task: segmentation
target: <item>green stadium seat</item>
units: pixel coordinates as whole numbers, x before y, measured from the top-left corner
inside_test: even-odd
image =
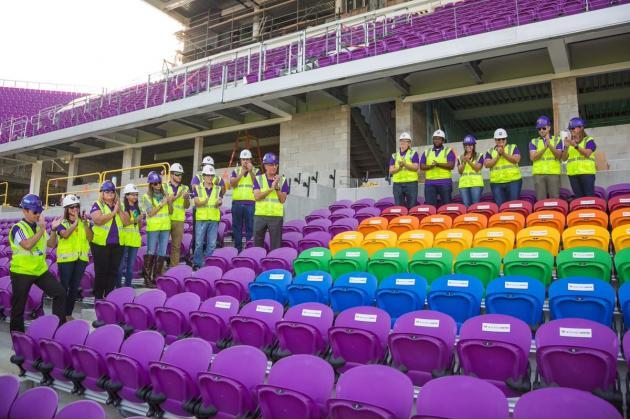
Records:
[[[373,254],[368,263],[368,272],[376,276],[379,282],[387,277],[395,274],[407,272],[408,262],[408,254],[404,249],[394,247],[382,249]]]
[[[329,263],[328,270],[333,278],[334,281],[342,275],[351,272],[363,272],[367,270],[368,256],[368,252],[362,248],[355,247],[353,248],[339,250],[332,258]]]
[[[440,248],[428,248],[416,252],[409,263],[409,272],[414,273],[423,277],[426,278],[429,285],[436,279],[442,276],[452,273],[453,261],[453,255],[449,250]]]
[[[615,268],[617,276],[617,280],[619,281],[619,286],[623,285],[626,282],[630,282],[630,248],[626,248],[616,253],[614,260]]]
[[[457,257],[454,267],[454,272],[457,274],[471,275],[480,279],[486,288],[489,282],[500,276],[501,262],[501,257],[499,252],[490,248],[479,247],[477,248],[463,250]]]
[[[329,262],[331,258],[331,253],[328,248],[320,247],[315,247],[306,250],[299,254],[297,258],[294,260],[293,265],[296,276],[305,272],[319,270],[324,271],[328,271]]]
[[[564,250],[559,253],[556,260],[557,268],[557,278],[580,277],[587,277],[600,279],[609,283],[611,279],[612,263],[611,257],[609,253],[598,248],[590,247],[576,247]]]
[[[552,278],[554,262],[554,256],[548,251],[541,248],[529,248],[525,247],[512,250],[506,254],[503,260],[504,268],[503,266],[504,275],[508,276],[526,276],[534,278],[542,282],[545,286],[549,286]]]

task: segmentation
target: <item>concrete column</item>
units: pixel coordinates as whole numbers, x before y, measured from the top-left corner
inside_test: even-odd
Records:
[[[68,164],[68,177],[70,178],[68,181],[68,186],[67,184],[68,189],[74,185],[74,181],[73,177],[77,175],[78,165],[78,159],[71,157]]]
[[[261,32],[261,24],[260,26],[262,15],[260,14],[255,14],[252,19],[252,39],[257,42],[260,38]],[[258,6],[254,6],[254,11],[258,11],[259,7]]]
[[[43,168],[43,161],[37,161],[32,163],[30,184],[29,193],[40,195],[41,188],[41,184]]]
[[[339,15],[342,13],[343,13],[343,0],[335,0],[335,12],[338,16]]]
[[[396,142],[400,134],[405,131],[410,133],[412,140],[412,147],[427,145],[426,132],[426,117],[423,103],[404,103],[401,99],[397,99],[395,105],[396,131]]]
[[[203,157],[203,137],[195,137],[194,141],[193,158],[193,164],[192,173],[196,173],[200,168]]]
[[[569,77],[565,78],[551,80],[552,96],[553,112],[554,132],[558,133],[561,130],[567,128],[570,119],[579,115],[578,97],[576,77]]]
[[[132,167],[139,166],[141,161],[141,149],[132,148],[128,148],[123,151],[123,155],[122,168],[128,168]],[[139,176],[139,169],[133,169],[135,170],[124,171],[120,174],[121,180],[120,186],[123,186],[131,182],[131,181]]]

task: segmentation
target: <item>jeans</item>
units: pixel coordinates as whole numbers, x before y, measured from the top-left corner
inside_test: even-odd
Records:
[[[182,221],[171,221],[171,232],[170,230],[171,239],[170,266],[173,267],[178,265],[180,260],[181,244],[184,232],[184,227],[185,223]]]
[[[266,232],[269,231],[270,241],[270,246],[269,251],[280,248],[282,244],[282,237],[283,217],[275,216],[255,216],[254,225],[254,246],[264,248],[265,236]]]
[[[167,248],[169,239],[170,230],[161,230],[159,231],[151,231],[146,233],[147,243],[147,255],[155,255],[159,256],[166,257]]]
[[[254,213],[255,205],[247,205],[236,203],[232,203],[232,235],[234,239],[234,247],[240,252],[243,247],[243,224],[245,227],[245,236],[247,241],[251,240],[253,236]]]
[[[116,288],[124,286],[126,287],[130,287],[132,282],[133,276],[133,270],[135,263],[136,256],[139,248],[133,247],[124,246],[123,254],[120,265],[118,273],[118,277],[116,283]],[[124,284],[122,280],[123,275],[125,279]]]
[[[534,184],[536,192],[536,196],[537,200],[559,198],[560,194],[560,175],[550,174],[544,175],[533,175]]]
[[[576,175],[568,176],[571,186],[573,192],[574,198],[589,197],[595,196],[595,174],[584,174],[582,175]]]
[[[193,260],[193,265],[196,267],[200,267],[203,265],[202,256],[207,257],[211,256],[216,246],[219,221],[197,221],[195,231],[195,248]],[[204,248],[204,242],[205,244],[205,252],[203,252]]]
[[[425,204],[429,204],[438,207],[438,201],[437,196],[440,196],[441,205],[445,205],[451,203],[452,187],[452,183],[443,185],[425,184],[424,190]]]
[[[91,249],[94,261],[95,278],[94,287],[94,293],[95,299],[102,299],[114,289],[118,275],[119,267],[123,252],[123,246],[111,244],[103,246],[91,243]]]
[[[466,187],[464,188],[460,188],[459,191],[463,203],[467,208],[471,205],[480,201],[483,190],[483,187]]]
[[[397,206],[403,206],[409,209],[417,205],[418,183],[414,181],[415,182],[399,182],[393,183],[393,192],[395,204]]]
[[[65,312],[66,316],[71,316],[74,308],[75,302],[78,296],[78,291],[80,283],[87,265],[87,262],[80,260],[58,263],[58,272],[59,270],[60,281],[66,292],[65,301]]]
[[[500,207],[504,202],[516,200],[520,199],[520,195],[522,184],[522,179],[514,181],[505,183],[491,183],[490,185],[494,200],[496,204]]]
[[[63,287],[49,271],[45,271],[42,275],[38,276],[19,274],[11,272],[10,275],[12,287],[11,308],[10,331],[15,331],[24,332],[24,313],[30,289],[32,285],[39,287],[43,292],[53,300],[52,305],[52,313],[60,319],[60,325],[66,322],[65,312],[65,291]]]

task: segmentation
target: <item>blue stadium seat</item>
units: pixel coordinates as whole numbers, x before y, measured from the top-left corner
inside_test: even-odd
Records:
[[[373,306],[378,282],[375,276],[366,272],[352,272],[340,276],[334,283],[329,292],[331,306],[336,314],[351,307],[364,306]]]
[[[467,319],[480,314],[481,302],[484,292],[483,284],[479,279],[469,275],[459,274],[449,274],[436,279],[431,285],[430,290],[427,297],[429,309],[439,311],[449,315],[454,318],[459,329],[463,323]]]
[[[612,325],[612,320],[615,303],[615,291],[611,285],[599,279],[584,277],[573,277],[567,278],[559,279],[552,283],[549,289],[549,303],[552,320],[567,318],[580,318],[587,319],[601,323],[608,326]]]
[[[625,282],[618,290],[619,307],[623,315],[624,330],[627,330],[630,326],[630,282]]]
[[[251,300],[269,299],[277,301],[282,304],[285,304],[287,299],[287,288],[292,279],[292,275],[289,271],[281,269],[273,269],[262,273],[252,282],[248,286]]]
[[[416,274],[404,273],[390,275],[381,281],[376,292],[376,298],[377,306],[390,314],[393,326],[398,317],[409,312],[423,309],[426,297],[427,287],[427,283],[426,279]]]
[[[329,290],[333,282],[332,277],[328,272],[322,271],[307,271],[296,276],[291,284],[287,288],[287,293],[289,305],[292,306],[307,302],[318,302],[324,304],[329,304]]]
[[[543,314],[543,308],[545,297],[545,287],[543,283],[536,279],[524,276],[504,276],[506,277],[496,278],[489,283],[486,289],[485,305],[487,314],[499,314],[510,315],[519,319],[527,323],[530,327],[535,328],[541,323]]]

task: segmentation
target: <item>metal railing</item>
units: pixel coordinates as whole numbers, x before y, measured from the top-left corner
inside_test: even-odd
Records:
[[[50,191],[52,183],[63,181],[69,182],[73,180],[78,178],[93,177],[93,176],[97,177],[97,182],[100,183],[101,179],[101,172],[94,172],[85,174],[62,177],[50,179],[47,182],[46,189],[45,208],[49,208],[49,202],[51,197],[57,196],[61,196],[62,199],[69,192],[55,192],[51,193]],[[86,183],[83,189],[79,191],[73,191],[73,193],[79,195],[86,194],[92,192],[98,192],[99,189],[89,189]],[[67,186],[71,186],[71,182],[70,184]]]
[[[3,197],[4,197],[2,206],[7,206],[8,194],[9,186],[8,182],[0,182],[0,186],[4,186],[4,193],[2,194],[0,194],[0,198]]]
[[[101,176],[100,181],[101,183],[108,179],[112,181],[112,174],[128,172],[145,169],[161,169],[160,173],[164,183],[170,179],[170,165],[167,161],[162,163],[155,163],[136,166],[118,169],[109,170],[101,172]],[[134,184],[137,186],[148,186],[148,183],[142,183],[140,184]],[[116,186],[117,189],[121,189],[125,186],[121,184]]]

